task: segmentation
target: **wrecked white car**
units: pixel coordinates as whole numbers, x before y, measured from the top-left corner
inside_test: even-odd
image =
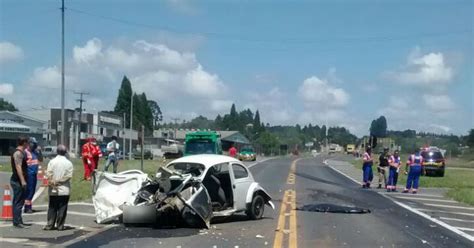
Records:
[[[219,216],[229,216],[235,213],[245,212],[250,219],[259,219],[263,217],[265,204],[274,208],[270,195],[254,180],[252,175],[245,165],[236,159],[227,156],[217,155],[196,155],[181,158],[173,161],[163,168],[159,168],[155,180],[146,182],[136,191],[134,203],[126,202],[119,207],[123,210],[123,224],[149,223],[164,226],[178,226],[182,223],[188,226],[197,227],[209,227],[211,218]],[[95,191],[101,191],[100,187]]]

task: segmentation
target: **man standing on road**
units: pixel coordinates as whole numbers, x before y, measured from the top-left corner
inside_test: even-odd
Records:
[[[378,180],[379,186],[378,184],[378,189],[381,189],[382,187],[382,181],[383,183],[385,188],[387,188],[387,178],[389,163],[388,161],[389,157],[389,150],[388,148],[384,148],[384,150],[382,154],[380,155],[379,160],[379,164],[377,168],[378,174]]]
[[[233,146],[235,145],[231,145],[231,148],[229,150],[229,155],[230,157],[234,157],[235,158],[237,154],[237,149]]]
[[[373,164],[373,160],[371,156],[371,148],[369,147],[367,147],[366,151],[363,155],[363,168],[362,166],[363,174],[363,183],[362,187],[365,188],[370,188],[370,185],[373,179],[373,173],[372,168]]]
[[[17,228],[29,228],[23,223],[22,214],[22,209],[24,205],[26,196],[27,184],[26,177],[27,179],[27,161],[25,151],[28,147],[28,138],[21,136],[18,139],[18,145],[15,151],[11,157],[12,175],[10,180],[10,184],[13,191],[13,226]]]
[[[93,144],[93,138],[88,138],[86,143],[82,146],[82,157],[84,168],[84,180],[90,181],[91,179],[91,174],[96,167],[95,162],[94,155],[95,147]]]
[[[407,163],[407,167],[409,167],[408,177],[407,180],[406,187],[403,193],[407,193],[411,190],[413,194],[416,194],[418,189],[419,179],[421,175],[423,170],[422,166],[423,162],[423,157],[422,157],[419,149],[416,149],[415,153],[409,156]]]
[[[27,173],[27,189],[25,193],[26,195],[25,203],[24,208],[24,213],[33,213],[32,204],[32,200],[36,190],[37,180],[37,175],[38,171],[39,163],[42,162],[42,158],[40,152],[37,150],[38,148],[37,140],[32,136],[29,140],[29,148],[25,149],[25,153],[27,157],[27,166],[28,164]]]
[[[49,180],[49,186],[48,191],[49,197],[49,201],[47,219],[47,225],[42,229],[47,230],[51,230],[56,229],[60,231],[65,230],[65,226],[64,225],[67,214],[67,210],[70,192],[70,183],[73,173],[73,164],[66,158],[67,150],[64,145],[59,145],[57,148],[57,156],[49,162],[47,170],[47,176]]]
[[[399,172],[401,165],[400,159],[399,152],[397,149],[391,157],[390,155],[389,162],[389,166],[390,164],[389,171],[389,177],[388,181],[387,192],[397,192],[396,187],[398,179]]]
[[[112,164],[114,173],[117,173],[118,158],[117,157],[119,148],[119,144],[117,142],[117,138],[116,136],[112,136],[112,141],[107,144],[107,148],[108,156],[104,169],[104,171],[108,171],[109,166]]]

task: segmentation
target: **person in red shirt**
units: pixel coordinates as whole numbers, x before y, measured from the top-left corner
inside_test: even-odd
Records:
[[[103,155],[99,145],[98,146],[97,142],[95,138],[93,138],[92,143],[94,150],[93,148],[92,154],[94,162],[94,166],[91,171],[91,173],[97,168],[99,164],[99,160]]]
[[[95,151],[96,149],[93,143],[94,138],[88,138],[86,143],[82,146],[82,154],[81,152],[84,168],[84,180],[90,181],[91,179],[91,174],[96,166],[94,156],[97,152]]]
[[[237,153],[237,150],[232,144],[231,147],[229,150],[229,156],[232,157],[236,157]]]

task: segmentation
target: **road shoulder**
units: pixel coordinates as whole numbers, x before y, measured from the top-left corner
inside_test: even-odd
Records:
[[[371,189],[403,208],[431,221],[435,224],[442,226],[451,231],[473,242],[474,242],[474,208],[450,199],[445,196],[446,189],[434,188],[421,188],[420,193],[416,195],[391,192],[390,193],[383,190]],[[362,172],[358,170],[351,164],[345,161],[340,161],[336,159],[328,159],[323,162],[330,168],[359,185],[363,184],[357,179],[362,177]]]

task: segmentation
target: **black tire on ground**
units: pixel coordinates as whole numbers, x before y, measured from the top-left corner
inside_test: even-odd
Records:
[[[445,172],[444,168],[443,170],[438,171],[437,175],[440,177],[444,177]]]
[[[248,210],[246,212],[248,217],[253,220],[261,219],[263,216],[264,212],[265,202],[264,198],[260,195],[256,194],[253,198]]]

